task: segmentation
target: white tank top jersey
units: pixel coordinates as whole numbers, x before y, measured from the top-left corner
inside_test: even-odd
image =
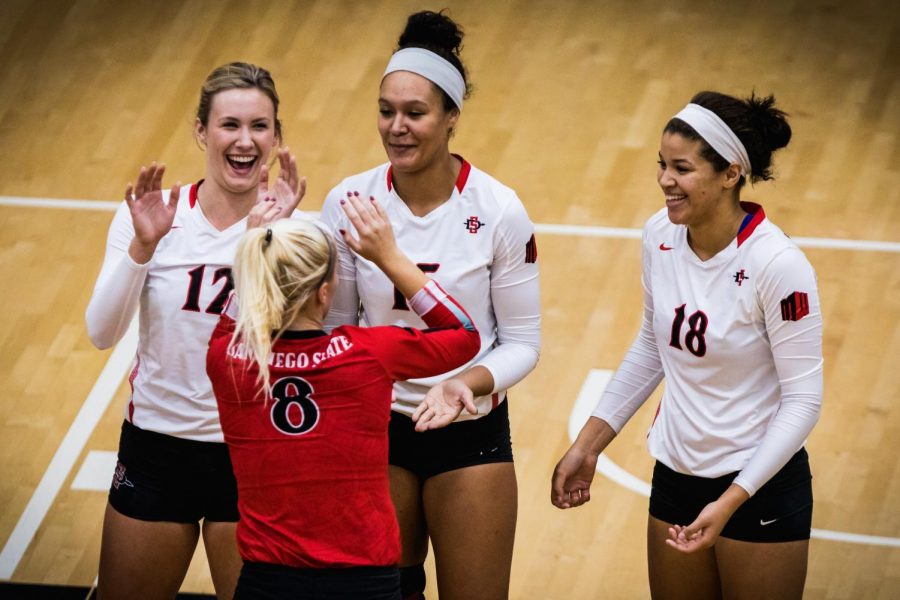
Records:
[[[205,368],[209,339],[233,285],[231,270],[238,242],[246,230],[246,217],[220,232],[206,218],[197,199],[198,184],[183,186],[171,231],[160,241],[150,262],[138,266],[127,254],[134,232],[130,212],[124,202],[117,212],[110,227],[105,259],[87,310],[88,333],[98,347],[111,347],[121,338],[139,305],[139,341],[135,365],[129,379],[132,389],[131,397],[125,408],[125,418],[140,428],[191,440],[223,442],[216,401]],[[168,203],[169,191],[164,191],[164,199]]]
[[[481,417],[505,399],[505,391],[526,376],[536,365],[540,350],[540,305],[537,254],[534,227],[515,192],[459,157],[463,164],[450,199],[423,217],[414,216],[394,188],[389,162],[345,179],[327,195],[321,217],[336,238],[340,257],[338,291],[325,325],[330,329],[343,324],[425,326],[386,277],[373,263],[357,256],[347,248],[338,230],[353,230],[339,203],[350,192],[357,192],[364,200],[373,195],[388,213],[399,248],[460,303],[472,317],[481,336],[481,349],[474,359],[458,369],[436,377],[396,383],[393,410],[411,415],[431,386],[474,365],[482,365],[492,373],[495,384],[493,394],[474,399]],[[460,420],[474,418],[463,410]]]
[[[593,413],[619,431],[665,376],[665,392],[647,438],[651,455],[677,472],[711,478],[741,471],[734,481],[752,495],[801,448],[818,417],[821,405],[823,373],[821,313],[814,270],[800,249],[777,227],[767,220],[760,205],[741,203],[748,215],[730,246],[703,262],[688,245],[686,226],[671,224],[665,208],[648,220],[643,232],[644,319],[642,329]]]

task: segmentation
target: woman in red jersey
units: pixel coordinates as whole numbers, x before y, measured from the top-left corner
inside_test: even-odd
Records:
[[[397,249],[388,219],[378,204],[351,195],[343,206],[359,238],[343,231],[344,241],[355,252],[384,271],[430,328],[426,331],[391,326],[364,328],[343,325],[326,334],[322,326],[337,286],[335,246],[329,235],[311,221],[283,219],[247,232],[239,246],[234,269],[238,309],[230,303],[213,334],[206,367],[217,398],[225,440],[229,447],[239,489],[238,547],[245,562],[235,597],[350,598],[399,598],[399,533],[387,483],[388,431],[393,381],[443,373],[468,361],[479,350],[479,334],[463,309]],[[415,416],[420,429],[447,425],[461,413],[462,402],[437,400],[422,404]],[[476,408],[469,399],[465,408],[474,413]]]

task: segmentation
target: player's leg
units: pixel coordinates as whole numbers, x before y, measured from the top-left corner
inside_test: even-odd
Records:
[[[425,513],[435,555],[440,600],[459,600],[475,598],[486,600],[501,600],[508,597],[517,512],[517,485],[513,462],[504,462],[472,466],[442,473],[428,479],[424,487]]]
[[[733,515],[716,544],[716,552],[724,595],[729,599],[763,598],[767,600],[798,599],[802,597],[807,570],[809,539],[811,531],[813,503],[811,479],[808,456],[805,449],[801,449]]]
[[[802,599],[807,570],[809,540],[778,543],[756,543],[720,538],[715,547],[725,600],[740,600],[762,598],[769,600],[795,600]]]
[[[422,505],[422,469],[423,461],[427,461],[426,451],[419,445],[424,436],[415,432],[413,422],[408,416],[392,411],[389,426],[389,471],[390,491],[400,529],[401,553],[400,570],[402,597],[406,600],[419,600],[423,598],[426,585],[424,563],[428,550],[428,532]]]
[[[111,484],[103,526],[98,584],[98,597],[106,599],[129,598],[172,598],[177,592],[188,568],[199,536],[199,517],[187,501],[181,468],[190,461],[191,443],[174,437],[141,429],[126,421],[122,426],[116,470]]]
[[[721,587],[714,548],[709,548],[690,554],[684,554],[665,544],[671,524],[687,525],[693,522],[705,506],[720,496],[733,479],[734,474],[712,479],[697,477],[677,472],[657,460],[653,470],[647,532],[648,573],[652,598],[675,599],[695,598],[699,600],[721,598]]]
[[[108,504],[103,525],[98,582],[98,600],[111,600],[135,598],[170,600],[177,594],[189,566],[199,534],[198,524],[138,520],[124,515]]]
[[[652,598],[670,600],[714,600],[722,598],[715,551],[712,547],[691,554],[685,554],[671,548],[665,542],[670,524],[649,515],[648,519],[647,538],[648,572]]]
[[[494,599],[506,598],[508,594],[517,512],[517,482],[514,468],[507,402],[503,402],[487,415],[478,419],[456,423],[446,428],[425,433],[432,451],[423,491],[426,519],[434,551],[440,599],[475,598]]]
[[[204,520],[202,531],[204,544],[214,587],[218,598],[230,600],[233,596],[243,563],[236,544],[236,522],[220,522]]]
[[[404,599],[416,600],[422,597],[425,587],[424,563],[428,549],[428,534],[422,504],[422,486],[419,477],[411,471],[395,465],[389,465],[389,474],[391,495],[400,529],[401,553],[400,563],[401,585]]]
[[[400,568],[423,563],[427,555],[428,546],[427,531],[421,498],[422,488],[419,478],[411,472],[403,468],[391,465],[389,471],[391,495],[400,527],[402,555],[400,562]]]
[[[201,443],[201,448],[195,453],[199,456],[196,460],[202,473],[194,478],[197,485],[197,492],[201,497],[204,518],[202,530],[203,539],[211,575],[218,598],[230,600],[234,595],[243,562],[238,550],[236,534],[236,528],[239,515],[237,499],[238,495],[237,485],[227,446],[223,443]]]

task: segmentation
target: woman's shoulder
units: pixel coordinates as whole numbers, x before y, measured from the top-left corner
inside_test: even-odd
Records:
[[[665,234],[680,226],[672,223],[668,216],[668,212],[667,208],[663,207],[648,218],[645,222],[642,230],[644,238],[652,237],[659,234]]]
[[[505,199],[508,201],[514,199],[518,201],[518,197],[514,189],[503,183],[495,177],[482,170],[463,159],[463,164],[460,179],[465,179],[462,187],[464,192],[466,188],[476,189],[491,194],[499,199]]]
[[[799,247],[796,242],[779,227],[767,218],[764,218],[741,245],[746,245],[747,253],[757,268],[770,266],[777,258],[781,257],[778,263],[799,261],[808,262],[803,251]]]
[[[523,219],[528,219],[526,206],[514,190],[491,175],[464,161],[463,168],[466,172],[459,179],[457,184],[460,195],[464,202],[465,210],[476,210],[482,212],[489,217],[498,219],[505,222]]]

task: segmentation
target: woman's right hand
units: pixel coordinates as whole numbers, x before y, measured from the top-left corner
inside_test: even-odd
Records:
[[[563,509],[580,506],[590,500],[590,487],[595,473],[598,456],[581,448],[575,443],[559,461],[554,470],[551,483],[551,503],[558,508]]]
[[[125,194],[125,199],[131,215],[135,235],[129,248],[129,254],[134,261],[140,264],[148,262],[152,256],[160,240],[171,230],[177,208],[181,185],[178,181],[171,190],[168,204],[163,200],[162,181],[166,166],[152,162],[149,168],[142,166],[135,185],[128,183]]]
[[[590,487],[595,474],[599,455],[616,436],[615,430],[605,421],[597,417],[591,416],[582,428],[573,444],[555,467],[551,482],[551,503],[561,509],[565,509],[580,506],[590,500]]]

